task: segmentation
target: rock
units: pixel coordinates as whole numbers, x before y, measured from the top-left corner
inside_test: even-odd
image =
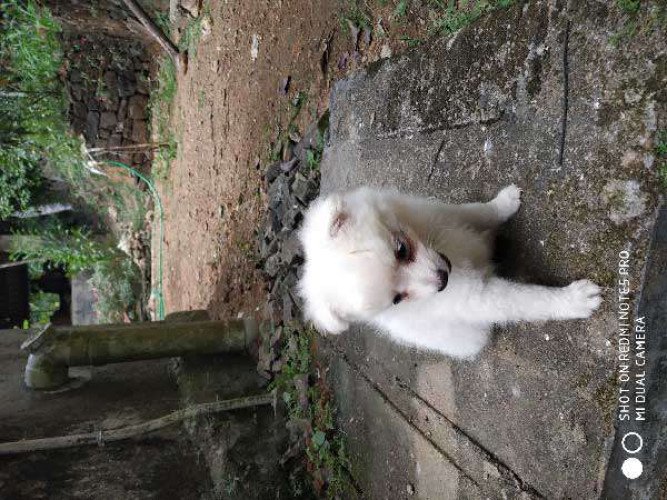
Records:
[[[107,143],[107,147],[111,148],[115,148],[120,146],[122,141],[122,137],[120,134],[116,133],[110,136]]]
[[[137,90],[137,85],[136,76],[133,72],[125,71],[118,75],[118,89],[119,97],[129,97],[135,94]]]
[[[289,173],[295,169],[298,165],[298,158],[294,157],[289,160],[285,161],[280,164],[280,169],[282,172]]]
[[[84,135],[88,141],[92,141],[97,137],[99,128],[100,120],[100,116],[99,112],[93,111],[89,111],[86,118],[86,126]]]
[[[318,184],[305,177],[299,172],[295,176],[291,186],[291,190],[295,197],[304,205],[308,205],[308,203],[318,196],[319,188]]]
[[[299,206],[292,205],[285,213],[282,218],[282,223],[283,227],[292,229],[296,229],[303,218],[302,210]]]
[[[138,143],[146,143],[148,135],[147,134],[147,122],[143,120],[135,120],[133,121],[131,138],[133,142]]]
[[[118,77],[116,73],[112,71],[106,71],[103,77],[103,82],[105,87],[106,93],[110,96],[117,98],[119,97],[118,88]]]
[[[116,113],[107,111],[102,113],[101,112],[101,116],[99,126],[101,129],[105,129],[110,130],[114,129],[117,122],[117,117]]]
[[[71,114],[75,120],[85,121],[87,116],[87,108],[81,101],[76,101],[72,103]]]
[[[278,204],[282,204],[288,202],[289,196],[289,180],[286,176],[282,175],[275,179],[269,188],[268,192],[269,200],[269,209],[275,211]]]
[[[302,259],[301,245],[295,232],[291,232],[290,237],[282,244],[280,252],[280,256],[281,260],[285,265],[290,266],[298,260]]]
[[[260,259],[265,260],[270,256],[277,252],[279,248],[278,240],[274,239],[267,241],[263,239],[260,243]]]
[[[272,184],[275,179],[282,173],[279,162],[275,162],[270,165],[267,169],[265,173],[265,178],[268,185]]]
[[[126,99],[122,99],[120,102],[117,114],[118,119],[120,120],[124,120],[127,114],[128,101]]]
[[[192,17],[198,17],[200,12],[200,0],[180,0],[180,7],[184,10],[188,12]]]
[[[278,254],[274,254],[267,259],[263,269],[270,278],[275,278],[278,274],[280,270],[280,257]]]
[[[144,119],[147,113],[148,97],[141,95],[136,95],[130,98],[128,108],[128,114],[129,118],[134,119]]]

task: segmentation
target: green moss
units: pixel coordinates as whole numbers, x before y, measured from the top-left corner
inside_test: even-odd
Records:
[[[613,432],[614,416],[617,406],[618,388],[618,382],[615,372],[594,392],[593,398],[600,409],[602,413],[607,433]]]

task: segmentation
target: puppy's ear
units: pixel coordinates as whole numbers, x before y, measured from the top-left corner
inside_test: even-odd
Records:
[[[344,204],[342,197],[339,195],[333,195],[330,200],[332,207],[332,216],[329,227],[329,233],[332,238],[334,238],[339,234],[341,230],[349,221],[350,215]]]

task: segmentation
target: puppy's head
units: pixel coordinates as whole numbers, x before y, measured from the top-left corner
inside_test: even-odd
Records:
[[[345,195],[337,194],[317,200],[307,212],[300,235],[305,254],[304,274],[299,284],[299,291],[304,300],[306,316],[321,329],[331,333],[340,333],[348,327],[350,322],[368,320],[382,311],[406,302],[421,299],[437,293],[446,287],[451,265],[444,256],[427,247],[417,234],[407,225],[401,208],[392,197],[366,189],[361,189]]]

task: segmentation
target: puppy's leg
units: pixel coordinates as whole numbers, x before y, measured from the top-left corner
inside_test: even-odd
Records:
[[[455,214],[463,223],[469,224],[480,230],[493,229],[505,222],[517,212],[521,203],[521,189],[515,185],[511,185],[502,189],[493,200],[486,203],[474,203],[458,205],[447,205],[447,210],[451,213]]]
[[[501,190],[494,199],[486,203],[448,204],[433,200],[416,198],[398,195],[394,197],[395,204],[393,209],[398,213],[403,214],[403,218],[408,220],[412,226],[418,227],[422,224],[426,224],[426,228],[430,230],[433,227],[442,226],[446,227],[455,222],[462,225],[468,225],[480,231],[492,230],[506,221],[518,211],[521,201],[521,189],[514,185],[510,185]]]
[[[589,280],[582,280],[576,281],[565,287],[549,287],[516,283],[495,277],[480,286],[479,293],[468,294],[464,310],[474,319],[485,319],[490,322],[497,323],[519,321],[534,321],[556,319],[572,319],[589,317],[601,304],[600,288]]]

